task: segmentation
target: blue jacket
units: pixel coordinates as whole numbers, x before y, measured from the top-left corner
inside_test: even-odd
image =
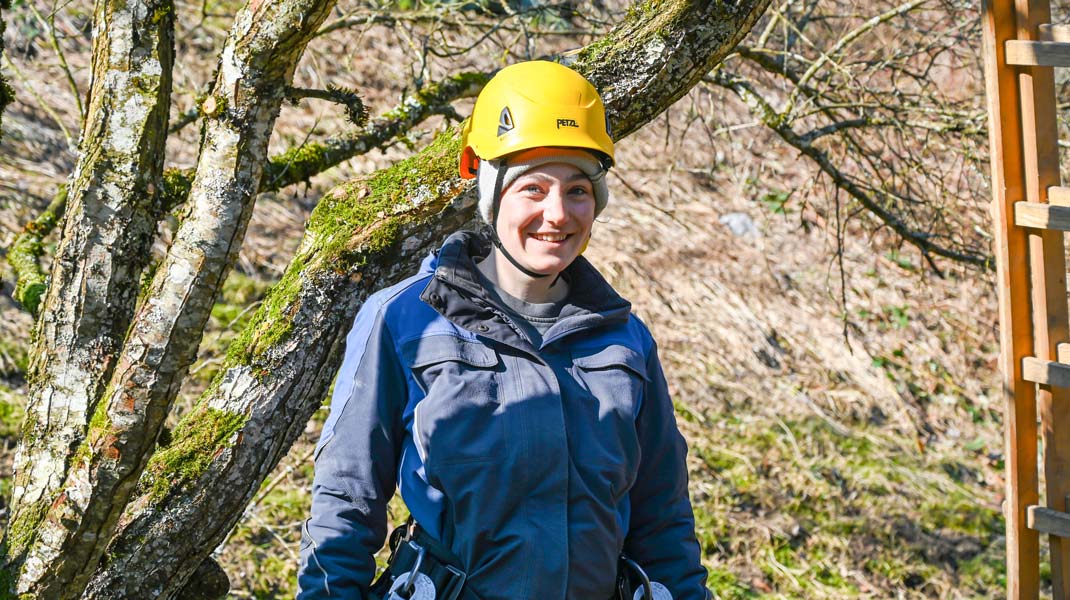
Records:
[[[304,526],[297,598],[364,598],[375,571],[374,555],[386,538],[386,505],[397,486],[417,523],[462,559],[470,587],[480,598],[602,600],[613,595],[618,554],[623,550],[679,600],[702,600],[707,597],[687,486],[686,445],[677,428],[665,380],[650,333],[586,259],[578,258],[563,274],[572,290],[559,319],[545,334],[541,348],[534,348],[478,282],[474,263],[489,251],[483,238],[463,231],[450,237],[439,252],[425,261],[418,275],[370,296],[356,317],[316,455],[311,516]]]

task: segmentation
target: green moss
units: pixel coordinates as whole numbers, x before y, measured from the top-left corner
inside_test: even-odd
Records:
[[[152,23],[158,24],[173,13],[173,5],[170,3],[166,3],[156,8],[153,14]]]
[[[308,181],[311,177],[324,171],[331,166],[331,156],[326,145],[319,143],[311,143],[292,148],[280,155],[271,158],[265,170],[263,179],[265,187],[273,190],[276,186],[271,182],[284,178],[291,182]]]
[[[14,294],[15,299],[30,313],[36,315],[43,295],[47,289],[46,284],[46,278],[38,263],[38,259],[44,252],[40,238],[28,232],[24,232],[16,240],[12,246],[8,255],[8,260],[16,274],[18,278]]]
[[[9,560],[22,554],[33,541],[41,523],[43,522],[47,515],[49,504],[47,500],[42,499],[35,503],[22,506],[9,523],[4,538],[6,545],[7,556]]]
[[[231,440],[247,421],[247,415],[210,408],[203,408],[184,417],[173,432],[171,445],[157,451],[150,460],[142,482],[143,492],[148,492],[153,502],[162,501],[176,487],[198,478],[208,467],[215,456],[231,444]]]
[[[165,170],[161,178],[161,205],[165,211],[173,210],[176,207],[184,203],[191,189],[193,177],[190,171],[174,168],[170,168]]]
[[[139,290],[139,305],[141,299],[145,298],[151,290],[151,286],[161,262],[160,260],[152,260],[145,268],[140,277]]]
[[[424,151],[374,175],[366,180],[342,184],[323,198],[312,214],[302,249],[294,258],[280,281],[269,291],[256,315],[228,349],[226,365],[252,364],[269,348],[286,338],[292,327],[292,317],[297,309],[296,303],[311,274],[318,270],[349,272],[396,246],[402,226],[414,217],[412,207],[438,196],[440,187],[456,178],[456,156],[460,153],[459,137],[454,129],[437,137]]]

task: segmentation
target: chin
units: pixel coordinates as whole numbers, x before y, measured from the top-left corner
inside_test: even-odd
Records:
[[[525,261],[525,265],[532,271],[549,275],[556,275],[566,268],[575,260],[576,256],[572,256],[567,260],[560,259],[556,257],[539,260],[535,260]]]

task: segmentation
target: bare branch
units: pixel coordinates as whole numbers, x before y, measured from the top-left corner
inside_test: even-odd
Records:
[[[835,166],[825,153],[806,141],[804,135],[799,134],[784,122],[780,114],[763,98],[757,93],[751,83],[740,77],[718,71],[705,81],[730,90],[737,94],[751,110],[768,127],[789,144],[816,163],[819,168],[831,178],[838,188],[843,189],[870,212],[909,243],[917,247],[925,255],[933,254],[960,262],[994,270],[994,263],[990,256],[969,252],[956,251],[933,242],[931,234],[913,229],[892,212],[884,207],[881,200],[876,198]],[[885,198],[893,196],[886,192]]]

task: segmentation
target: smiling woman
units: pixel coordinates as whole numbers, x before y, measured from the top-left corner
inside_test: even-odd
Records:
[[[575,72],[554,63],[535,61],[505,68],[482,90],[464,130],[461,176],[477,179],[485,232],[456,232],[411,278],[370,297],[356,317],[316,455],[312,511],[303,532],[298,598],[342,597],[472,599],[708,598],[687,488],[686,447],[677,427],[655,343],[646,327],[582,254],[590,238],[593,221],[609,201],[604,173],[613,165],[613,148],[601,99],[591,84]],[[392,534],[390,567],[374,584],[374,555],[386,537],[386,504],[397,487],[413,518]]]

